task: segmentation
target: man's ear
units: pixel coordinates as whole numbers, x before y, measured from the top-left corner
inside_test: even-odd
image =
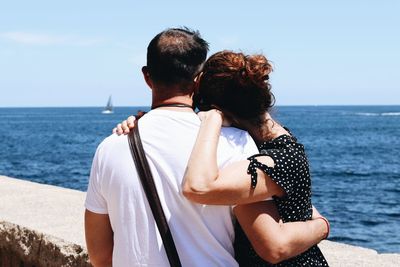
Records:
[[[195,82],[193,83],[199,83],[203,74],[203,72],[199,72],[201,73],[198,73],[195,77],[193,81]]]
[[[200,82],[201,78],[203,74],[203,72],[200,72],[200,73],[196,75],[193,81],[194,83],[194,92],[195,94],[198,93]]]
[[[143,66],[142,69],[143,76],[147,85],[151,88],[149,89],[153,89],[154,86],[149,73],[148,68],[147,66]]]

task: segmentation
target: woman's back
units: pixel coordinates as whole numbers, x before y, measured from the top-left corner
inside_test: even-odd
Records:
[[[311,188],[311,180],[308,162],[303,145],[297,142],[297,140],[294,136],[285,134],[268,141],[263,142],[259,147],[260,155],[269,155],[274,161],[275,165],[273,168],[263,165],[262,170],[270,176],[273,181],[277,184],[285,191],[286,195],[280,198],[274,197],[275,202],[281,219],[284,222],[304,221],[312,219]],[[305,252],[293,258],[275,265],[267,263],[257,255],[240,226],[237,224],[235,228],[236,235],[235,242],[235,253],[240,266],[288,266],[329,266],[318,247],[314,246]],[[250,157],[250,171],[257,161],[257,155]]]

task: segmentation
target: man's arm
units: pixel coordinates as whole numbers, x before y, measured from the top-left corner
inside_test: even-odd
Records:
[[[111,227],[109,218],[108,214],[100,214],[94,213],[86,209],[85,214],[85,229],[86,243],[88,251],[90,261],[94,267],[105,267],[112,266],[113,240],[113,232]]]
[[[279,223],[279,217],[274,201],[264,201],[250,204],[235,206],[234,212],[242,228],[256,252],[260,257],[269,262],[275,264],[298,255],[307,250],[314,245],[318,243],[327,236],[328,232],[327,225],[324,220],[318,219],[302,222]]]

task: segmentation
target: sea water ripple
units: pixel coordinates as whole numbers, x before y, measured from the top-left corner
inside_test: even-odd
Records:
[[[309,156],[313,183],[313,202],[323,215],[330,219],[332,226],[331,240],[373,248],[381,252],[400,252],[400,106],[328,106],[324,107],[312,106],[295,106],[291,107],[276,107],[272,115],[292,131],[304,145]],[[148,107],[117,108],[113,114],[106,115],[101,114],[101,108],[0,108],[0,174],[23,179],[86,191],[92,158],[98,144],[111,133],[111,129],[120,121],[139,110],[147,110]]]

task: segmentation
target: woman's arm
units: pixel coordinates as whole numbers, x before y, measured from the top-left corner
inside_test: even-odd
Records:
[[[262,171],[257,169],[258,181],[256,188],[252,190],[251,183],[251,176],[247,173],[247,169],[250,162],[245,160],[234,163],[221,170],[218,169],[217,162],[217,149],[223,118],[222,113],[214,109],[203,114],[201,126],[191,155],[188,164],[183,183],[183,193],[189,200],[204,204],[215,204],[226,205],[250,203],[264,200],[273,196],[284,196],[283,190],[275,183]],[[267,156],[262,156],[257,158],[259,162],[271,167],[275,166],[273,160]]]
[[[269,262],[274,264],[298,255],[309,249],[309,248],[318,243],[327,236],[329,230],[324,220],[318,219],[311,220],[304,222],[295,222],[285,223],[279,222],[279,216],[273,201],[264,201],[245,205],[239,205],[234,208],[234,212],[242,228],[256,252],[260,257]]]

